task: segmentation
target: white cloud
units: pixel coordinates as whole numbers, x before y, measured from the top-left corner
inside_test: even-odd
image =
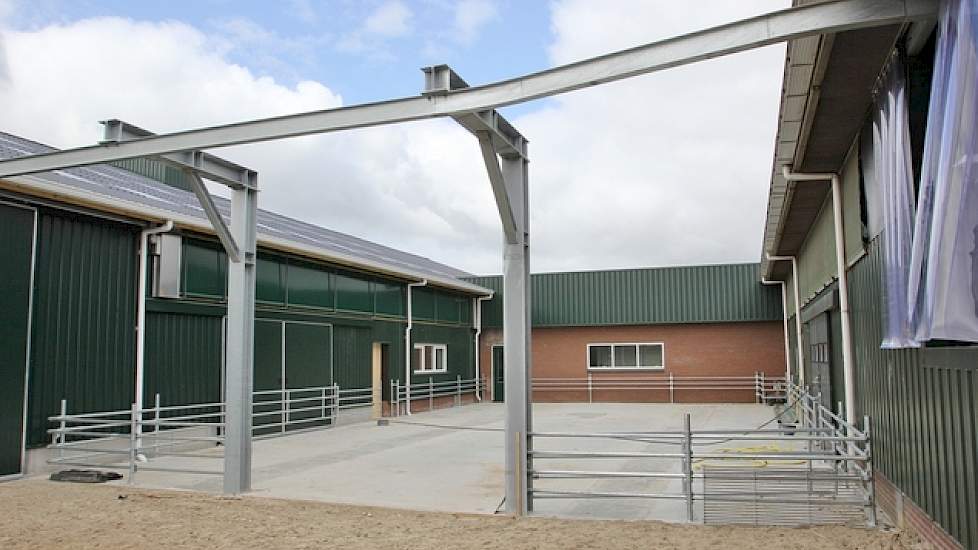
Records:
[[[561,96],[512,121],[530,140],[531,224],[534,271],[758,260],[783,61],[783,47],[777,46]],[[97,119],[118,117],[160,132],[341,105],[341,98],[322,84],[307,81],[288,87],[227,61],[226,51],[191,26],[175,23],[142,23],[108,17],[45,27],[29,32],[6,32],[2,37],[11,77],[0,85],[0,129],[61,147],[92,144],[98,137]],[[453,123],[442,120],[249,145],[216,151],[261,171],[261,207],[481,273],[501,271],[500,227],[485,173],[473,138]],[[719,2],[690,13],[673,3],[615,2],[597,11],[589,0],[568,0],[553,4],[551,61],[561,63],[774,9],[780,2]]]
[[[531,141],[531,218],[536,270],[553,270],[758,260],[783,61],[783,46],[777,46],[577,92],[551,100],[545,109],[516,119],[515,124]],[[617,2],[597,11],[589,0],[567,0],[552,5],[554,40],[549,50],[553,64],[562,64],[775,9],[781,2],[717,2],[694,11],[672,3]]]
[[[342,36],[338,41],[336,46],[341,51],[349,53],[364,54],[370,59],[388,61],[394,59],[397,55],[387,46],[390,40],[403,38],[411,34],[411,24],[414,14],[401,0],[388,0],[377,7],[367,15],[360,27]]]
[[[404,3],[398,0],[389,0],[379,6],[371,13],[367,17],[364,23],[364,30],[368,33],[384,37],[399,37],[407,34],[411,31],[410,23],[413,13]]]
[[[140,23],[118,18],[98,18],[26,32],[7,31],[0,35],[7,48],[0,55],[10,63],[10,79],[0,87],[0,129],[58,147],[90,145],[100,138],[100,119],[121,118],[159,133],[250,119],[340,106],[342,98],[321,84],[305,80],[290,88],[227,61],[221,46],[193,27],[178,23]],[[474,140],[449,120],[282,140],[213,151],[260,171],[260,207],[459,266],[488,271],[498,270],[498,223],[493,216],[492,199]]]
[[[490,0],[461,0],[455,5],[454,22],[454,30],[455,40],[463,44],[470,44],[475,41],[483,26],[498,16],[496,4]]]

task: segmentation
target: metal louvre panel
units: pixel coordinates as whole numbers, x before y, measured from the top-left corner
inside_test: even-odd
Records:
[[[759,284],[756,278],[758,264],[713,265],[582,272],[532,274],[533,326],[581,326],[769,321],[781,319],[780,295],[777,289]],[[467,278],[473,283],[496,291],[493,299],[483,305],[483,322],[486,327],[501,327],[502,299],[501,276]]]

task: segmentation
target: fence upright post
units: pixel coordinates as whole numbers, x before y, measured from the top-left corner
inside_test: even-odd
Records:
[[[866,493],[867,505],[867,519],[869,527],[877,527],[875,488],[875,477],[872,460],[871,428],[869,415],[865,415],[863,419],[863,429],[865,440],[865,451],[866,455],[865,470],[865,485],[864,489]]]
[[[67,404],[66,399],[61,399],[60,412],[61,419],[59,423],[59,433],[52,435],[52,441],[59,449],[59,459],[63,459],[64,455],[64,447],[66,432],[65,434],[66,426]]]
[[[158,433],[160,428],[161,402],[160,394],[156,392],[154,399],[154,429],[153,431],[154,435]]]
[[[461,406],[461,376],[457,373],[456,384],[456,406]]]
[[[320,413],[323,418],[323,423],[330,419],[326,414],[326,386],[323,386],[321,391],[319,393],[319,405]]]
[[[132,403],[130,411],[130,423],[129,446],[129,451],[128,455],[129,462],[128,467],[129,475],[128,484],[132,485],[134,482],[134,477],[136,466],[136,447],[138,416],[140,412],[136,403]]]
[[[760,375],[760,401],[763,405],[767,403],[765,374],[762,370],[759,375]]]
[[[675,395],[674,376],[671,371],[669,374],[669,391],[670,403],[673,404],[675,403]]]
[[[284,434],[286,430],[286,426],[288,421],[288,408],[291,401],[291,390],[283,389],[280,406],[281,406],[280,421],[281,425],[280,429],[280,433]]]
[[[429,392],[429,411],[433,411],[433,377],[429,376],[429,386],[428,384]]]
[[[588,372],[587,384],[588,390],[588,400],[589,404],[593,403],[593,384],[592,373]]]
[[[391,382],[391,389],[390,400],[391,416],[399,416],[400,412],[399,393],[400,391],[399,386],[399,382],[392,379]]]
[[[333,396],[332,415],[332,422],[335,423],[338,421],[338,416],[340,408],[339,393],[339,385],[334,383],[331,387],[332,392]]]
[[[687,521],[691,523],[694,519],[693,492],[693,476],[692,453],[692,441],[690,413],[684,414],[684,431],[685,435],[684,444],[684,491],[686,499],[686,503]]]

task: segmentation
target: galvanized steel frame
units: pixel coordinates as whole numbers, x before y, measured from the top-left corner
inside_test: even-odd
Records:
[[[0,162],[0,178],[141,157],[198,151],[202,149],[447,116],[475,118],[492,137],[499,134],[499,125],[487,124],[483,113],[501,107],[675,67],[806,36],[897,23],[935,15],[935,0],[839,0],[798,6],[489,85],[452,89],[451,73],[432,67],[423,96],[258,120],[18,158]],[[504,335],[507,373],[506,470],[507,511],[521,516],[532,508],[528,457],[531,453],[530,353],[529,267],[526,140],[521,155],[503,155],[499,175],[492,168],[494,193],[504,186],[511,210],[497,200],[507,237],[504,252]],[[243,256],[229,267],[228,310],[228,423],[224,490],[230,494],[250,489],[251,452],[250,439],[251,419],[245,404],[250,401],[254,304],[257,180],[253,173],[240,189],[233,190],[231,233]]]
[[[694,502],[712,500],[730,502],[835,506],[840,505],[863,508],[867,525],[875,527],[877,520],[869,418],[865,417],[862,431],[821,405],[818,397],[793,384],[780,393],[791,403],[799,405],[802,411],[800,426],[794,427],[716,430],[712,429],[692,430],[690,413],[684,414],[682,431],[589,433],[585,432],[531,432],[531,437],[553,439],[593,439],[663,444],[678,447],[678,451],[567,451],[563,450],[531,451],[527,453],[539,460],[566,459],[585,461],[664,459],[680,461],[680,472],[592,470],[584,469],[561,470],[530,468],[533,479],[677,479],[682,481],[682,491],[651,493],[568,490],[545,488],[528,490],[533,498],[663,499],[684,501],[687,522],[694,522]],[[803,479],[856,484],[859,498],[834,498],[821,495],[809,485],[808,493],[799,498],[790,494],[766,493],[733,490],[720,493],[695,492],[693,480],[706,480],[708,473],[695,473],[693,466],[696,459],[721,461],[738,460],[795,460],[804,462],[804,467],[795,471],[785,470],[784,475],[793,480]],[[807,448],[799,451],[748,450],[735,453],[702,450],[725,441],[772,441],[801,442]],[[831,469],[812,477],[815,464],[830,465]],[[719,479],[751,479],[731,473],[722,473]]]

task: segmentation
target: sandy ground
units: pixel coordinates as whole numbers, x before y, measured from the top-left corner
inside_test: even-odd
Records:
[[[352,550],[372,548],[402,549],[493,548],[518,549],[572,549],[663,548],[676,549],[727,548],[898,549],[915,547],[903,534],[842,527],[780,528],[728,527],[670,524],[653,521],[607,521],[531,518],[516,520],[506,517],[392,510],[260,497],[224,498],[201,493],[137,489],[121,485],[84,485],[32,479],[0,484],[0,549],[191,549],[274,549],[341,548]]]

